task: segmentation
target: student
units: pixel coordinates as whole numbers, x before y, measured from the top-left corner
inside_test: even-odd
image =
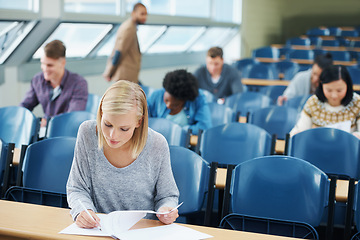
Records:
[[[42,105],[44,116],[41,121],[41,127],[45,127],[47,123],[47,119],[59,114],[68,112],[85,110],[88,96],[88,86],[86,80],[81,76],[65,69],[66,60],[65,58],[66,46],[59,40],[53,40],[44,46],[44,54],[41,58],[41,68],[42,72],[35,75],[32,80],[30,88],[20,105],[32,111],[39,103]]]
[[[138,83],[138,77],[141,66],[141,54],[140,50],[136,30],[137,32],[137,25],[146,23],[147,17],[147,10],[145,6],[140,3],[134,4],[133,10],[129,19],[122,23],[117,32],[115,44],[112,53],[107,62],[106,68],[103,74],[104,78],[108,81],[116,81],[120,79],[126,79],[133,82]]]
[[[346,130],[345,125],[349,126],[347,130],[359,138],[360,138],[359,129],[360,131],[360,96],[353,91],[353,86],[351,78],[345,66],[336,66],[331,66],[323,70],[320,76],[320,82],[315,94],[308,99],[303,108],[300,118],[290,133],[291,136],[299,132],[315,127],[325,127],[337,124],[341,124],[340,129]]]
[[[194,75],[197,79],[199,84],[199,88],[207,90],[213,94],[217,98],[223,98],[243,91],[243,87],[241,81],[239,73],[236,69],[229,65],[224,63],[223,54],[223,50],[219,47],[213,47],[208,50],[206,58],[206,65],[203,65],[195,71]]]
[[[278,105],[281,106],[289,99],[298,96],[306,96],[314,93],[319,84],[319,77],[323,69],[329,66],[333,63],[332,57],[330,53],[323,55],[318,55],[315,59],[313,66],[308,70],[297,73],[291,81],[288,87],[287,87],[282,95],[278,97],[277,102]]]
[[[99,225],[100,220],[94,212],[107,213],[118,210],[151,210],[166,212],[177,206],[179,194],[173,175],[170,163],[170,157],[168,145],[164,137],[160,134],[148,128],[148,112],[145,94],[139,85],[125,80],[119,80],[107,89],[101,100],[97,115],[97,120],[90,120],[83,123],[79,128],[72,166],[67,184],[67,199],[71,209],[70,213],[78,226],[85,228],[93,228]],[[175,221],[179,212],[175,210],[168,214],[157,216],[162,223],[169,224]],[[78,198],[96,220],[95,222],[83,209],[79,203]],[[146,218],[155,218],[154,214],[148,214]]]
[[[211,127],[211,116],[210,109],[206,101],[205,95],[199,90],[196,78],[190,73],[183,69],[177,70],[167,73],[163,81],[163,89],[155,90],[148,99],[149,113],[151,117],[164,118],[168,119],[180,125],[186,130],[191,129],[193,134],[197,134],[200,129],[204,130]]]

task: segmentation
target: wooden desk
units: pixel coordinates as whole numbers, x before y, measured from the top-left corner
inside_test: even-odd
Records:
[[[240,81],[242,81],[242,84],[246,85],[265,86],[278,85],[283,86],[287,86],[289,85],[291,81],[286,80],[282,80],[260,79],[248,78],[244,78]],[[360,91],[360,85],[353,85],[353,89],[356,91]]]
[[[57,234],[73,222],[69,214],[69,209],[57,208],[37,205],[0,200],[0,208],[2,214],[0,220],[0,239],[67,239],[86,239],[91,240],[112,239],[109,237],[97,237]],[[290,240],[296,238],[291,238],[267,235],[237,231],[190,225],[184,225],[198,231],[212,235],[214,240],[229,240],[236,239],[261,240],[265,239],[274,240]],[[143,219],[133,227],[134,229],[158,226],[163,225],[159,221]]]

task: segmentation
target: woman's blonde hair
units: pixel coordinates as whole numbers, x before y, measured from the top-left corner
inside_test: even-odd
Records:
[[[133,157],[136,159],[143,149],[146,143],[148,134],[148,114],[146,96],[144,92],[141,87],[137,84],[126,80],[119,80],[110,86],[106,91],[102,97],[100,103],[97,114],[97,119],[98,145],[99,149],[103,148],[105,140],[104,136],[102,132],[101,125],[102,116],[104,112],[110,114],[120,114],[118,115],[126,114],[136,108],[137,121],[141,121],[139,128],[135,128],[134,133],[131,139],[131,149]]]

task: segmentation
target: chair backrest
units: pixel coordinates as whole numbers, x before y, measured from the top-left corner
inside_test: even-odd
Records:
[[[241,116],[246,116],[247,114],[252,112],[258,109],[267,107],[271,105],[273,100],[269,97],[259,92],[245,92],[240,95],[239,94],[237,98],[233,107],[233,111],[236,113],[240,113]]]
[[[293,50],[288,53],[288,59],[298,59],[313,60],[314,58],[314,51],[312,50],[301,50],[295,49],[297,50]]]
[[[233,122],[228,124],[218,126],[205,130],[201,136],[200,145],[199,149],[202,157],[208,162],[217,162],[221,165],[234,164],[238,164],[255,157],[270,155],[272,151],[272,137],[268,132],[261,128],[252,124],[246,123]]]
[[[3,183],[4,177],[5,168],[6,164],[7,156],[8,150],[7,152],[8,146],[7,142],[6,144],[1,138],[0,141],[0,190]]]
[[[287,156],[274,155],[270,156],[261,157],[247,161],[235,167],[232,177],[230,190],[231,196],[231,204],[232,212],[246,215],[294,221],[305,222],[315,227],[319,225],[326,206],[329,192],[329,181],[327,175],[319,169],[311,164],[301,159]]]
[[[329,31],[329,35],[332,36],[339,36],[341,32],[341,29],[338,27],[328,27]]]
[[[340,36],[345,37],[359,37],[359,33],[356,29],[350,30],[350,29],[348,30],[341,30],[340,32]]]
[[[288,151],[288,155],[300,158],[311,163],[319,168],[327,174],[344,175],[356,179],[360,179],[360,140],[350,133],[338,129],[321,127],[322,128],[313,128],[296,134],[289,139]]]
[[[300,67],[298,63],[289,61],[279,61],[281,62],[276,62],[275,65],[279,73],[285,74],[284,75],[283,79],[286,80],[291,80],[294,76],[300,69]]]
[[[321,44],[320,42],[321,47],[336,47],[340,46],[340,42],[336,39],[322,39]]]
[[[294,108],[282,106],[274,106],[272,107],[264,108],[256,110],[250,115],[249,119],[249,123],[253,124],[262,128],[272,135],[272,134],[276,134],[278,139],[285,139],[287,133],[289,133],[296,123],[298,114],[298,111]]]
[[[360,68],[356,67],[347,67],[349,73],[352,80],[353,84],[360,84]]]
[[[149,127],[158,132],[162,134],[166,139],[169,145],[172,145],[181,146],[185,147],[186,143],[186,138],[187,134],[185,130],[179,125],[167,119],[163,118],[154,118],[150,117],[148,123],[149,123]]]
[[[183,147],[179,146],[170,146],[170,153],[171,163],[172,169],[177,186],[179,190],[180,194],[179,202],[184,202],[182,206],[179,209],[179,214],[185,214],[194,213],[200,211],[204,203],[205,198],[205,194],[207,190],[208,181],[210,168],[209,164],[203,158],[193,151]]]
[[[352,61],[352,60],[350,52],[346,51],[327,51],[332,54],[332,59],[335,61],[348,61],[348,62]]]
[[[304,46],[310,46],[311,42],[309,38],[305,37],[294,37],[296,38],[291,38],[286,41],[286,45],[289,46],[295,45]]]
[[[98,110],[99,105],[101,100],[101,97],[95,94],[89,93],[88,96],[87,102],[86,106],[85,111],[92,113],[96,115]]]
[[[261,63],[262,62],[258,63],[257,63],[249,65],[243,69],[242,76],[242,78],[247,78],[266,79],[278,79],[279,74],[275,66],[271,64]]]
[[[294,108],[298,110],[298,112],[301,112],[307,100],[311,95],[306,95],[304,96],[300,95],[302,96],[298,96],[288,99],[284,104],[284,106],[290,107]]]
[[[324,27],[317,27],[319,28],[315,28],[309,29],[306,33],[306,35],[311,36],[329,36],[330,34],[330,33],[329,29],[328,29]]]
[[[214,94],[209,91],[204,89],[200,89],[200,90],[205,96],[207,102],[210,103],[215,102],[216,100],[216,96],[215,98]]]
[[[278,48],[270,47],[264,47],[260,48],[253,50],[252,55],[253,58],[270,58],[275,60],[279,59],[280,55],[280,53]]]
[[[210,109],[212,122],[212,126],[216,126],[229,123],[235,121],[235,115],[234,111],[230,108],[224,105],[221,105],[215,102],[212,102],[208,104]]]
[[[260,92],[264,94],[266,96],[270,97],[272,100],[272,104],[276,104],[277,100],[278,97],[281,96],[287,87],[288,86],[278,85],[268,85],[270,86],[265,86],[260,89]]]
[[[0,138],[7,143],[14,143],[16,148],[20,148],[22,144],[23,145],[29,145],[34,139],[37,134],[39,127],[39,121],[32,112],[27,109],[23,107],[17,106],[9,106],[0,108]]]
[[[241,59],[233,63],[233,66],[238,70],[242,72],[244,68],[248,66],[249,65],[254,64],[259,62],[256,59],[252,58],[244,58],[242,59]]]
[[[49,121],[46,132],[46,136],[47,138],[58,137],[62,136],[77,137],[77,135],[79,127],[84,121],[89,120],[94,120],[96,119],[96,115],[90,112],[84,111],[73,111],[75,112],[62,113],[64,114],[57,115],[51,118]]]
[[[32,144],[27,148],[24,159],[23,172],[23,187],[33,188],[41,190],[50,191],[61,193],[66,193],[66,184],[73,160],[76,138],[70,137],[58,137],[54,138],[46,139]]]
[[[357,231],[358,231],[357,238],[352,238],[355,239],[360,239],[360,183],[357,183],[355,186],[355,195],[354,212],[354,220]]]

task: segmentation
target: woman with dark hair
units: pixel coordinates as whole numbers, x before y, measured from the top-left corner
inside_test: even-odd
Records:
[[[301,113],[300,118],[294,128],[291,130],[290,135],[293,135],[299,132],[315,127],[335,127],[352,133],[360,139],[360,133],[358,132],[360,128],[360,96],[353,91],[353,86],[351,78],[345,66],[335,65],[324,69],[320,76],[320,82],[318,87],[315,92],[315,94],[308,99]]]
[[[211,116],[209,107],[206,101],[205,95],[198,88],[198,84],[196,78],[190,73],[183,69],[177,70],[167,73],[163,81],[163,89],[160,89],[152,93],[148,100],[149,117],[166,118],[180,125],[186,130],[191,129],[193,134],[197,134],[199,129],[204,130],[211,127]]]

